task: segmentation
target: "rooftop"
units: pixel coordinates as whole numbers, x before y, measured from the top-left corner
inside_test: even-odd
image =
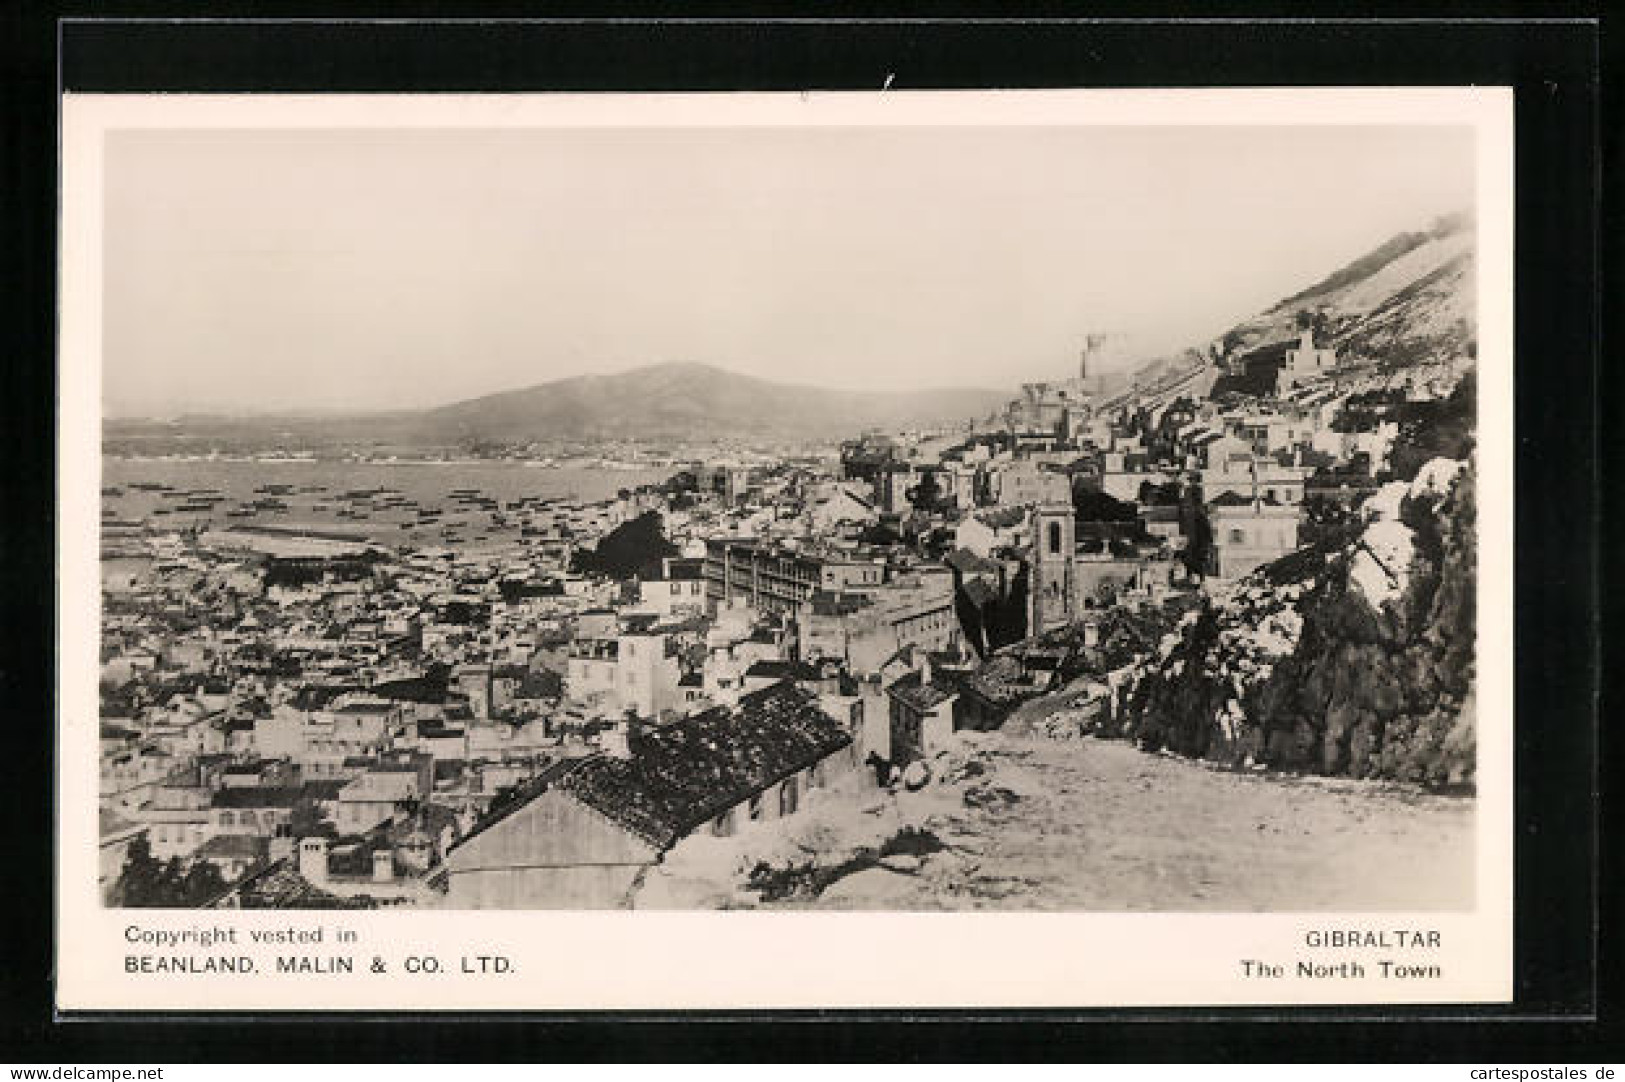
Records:
[[[822,711],[815,696],[785,681],[743,696],[735,709],[715,708],[650,731],[633,740],[631,759],[597,758],[586,761],[560,783],[561,787],[647,843],[663,850],[710,819],[787,776],[811,766],[852,742],[844,728]]]
[[[208,859],[213,858],[254,860],[262,855],[261,839],[251,835],[216,835],[206,840],[196,851],[195,856],[200,859]]]
[[[956,695],[957,691],[948,681],[938,678],[929,683],[924,682],[922,672],[914,671],[904,675],[887,687],[887,693],[917,713],[929,713]]]
[[[814,681],[822,678],[819,670],[813,666],[804,662],[780,659],[763,659],[755,662],[744,673],[745,677],[769,678],[776,681],[785,679]]]
[[[298,788],[239,787],[223,789],[213,792],[210,805],[215,808],[238,809],[292,808],[303,791]]]

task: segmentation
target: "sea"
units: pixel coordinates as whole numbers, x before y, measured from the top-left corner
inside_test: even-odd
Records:
[[[526,513],[547,501],[592,504],[615,496],[618,491],[665,480],[677,467],[551,465],[504,460],[359,462],[312,459],[252,459],[139,458],[103,456],[101,504],[103,522],[144,523],[158,527],[225,526],[274,526],[286,530],[309,528],[389,545],[482,542],[517,536]]]

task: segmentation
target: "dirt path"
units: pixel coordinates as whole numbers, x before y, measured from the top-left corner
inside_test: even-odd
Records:
[[[1457,909],[1472,906],[1474,803],[1470,799],[1430,796],[1406,788],[1346,780],[1234,774],[1187,761],[1142,753],[1121,742],[1009,737],[1002,735],[980,741],[971,757],[985,773],[895,797],[906,821],[922,821],[951,847],[926,857],[916,869],[868,868],[832,883],[818,898],[782,904],[839,909],[930,909],[1159,910],[1235,911]]]

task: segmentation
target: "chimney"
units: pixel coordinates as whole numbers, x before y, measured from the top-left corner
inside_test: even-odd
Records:
[[[299,842],[298,862],[300,875],[313,885],[320,886],[328,881],[328,845],[326,839],[319,837],[306,837]]]
[[[389,849],[380,849],[374,851],[372,855],[372,881],[380,883],[392,882],[394,876],[394,860],[393,851]]]
[[[602,731],[599,735],[599,745],[603,753],[608,757],[623,760],[631,758],[631,735],[632,723],[630,719],[623,719],[610,728]]]

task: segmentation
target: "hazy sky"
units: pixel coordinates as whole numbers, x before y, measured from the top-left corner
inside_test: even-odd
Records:
[[[841,387],[1001,386],[1071,374],[1085,333],[1116,330],[1152,353],[1202,342],[1397,233],[1472,204],[1472,135],[1466,128],[1274,128],[683,129],[118,131],[109,135],[106,158],[104,400],[110,414],[190,409],[381,408],[435,404],[558,378],[672,360],[705,361],[763,377]]]

